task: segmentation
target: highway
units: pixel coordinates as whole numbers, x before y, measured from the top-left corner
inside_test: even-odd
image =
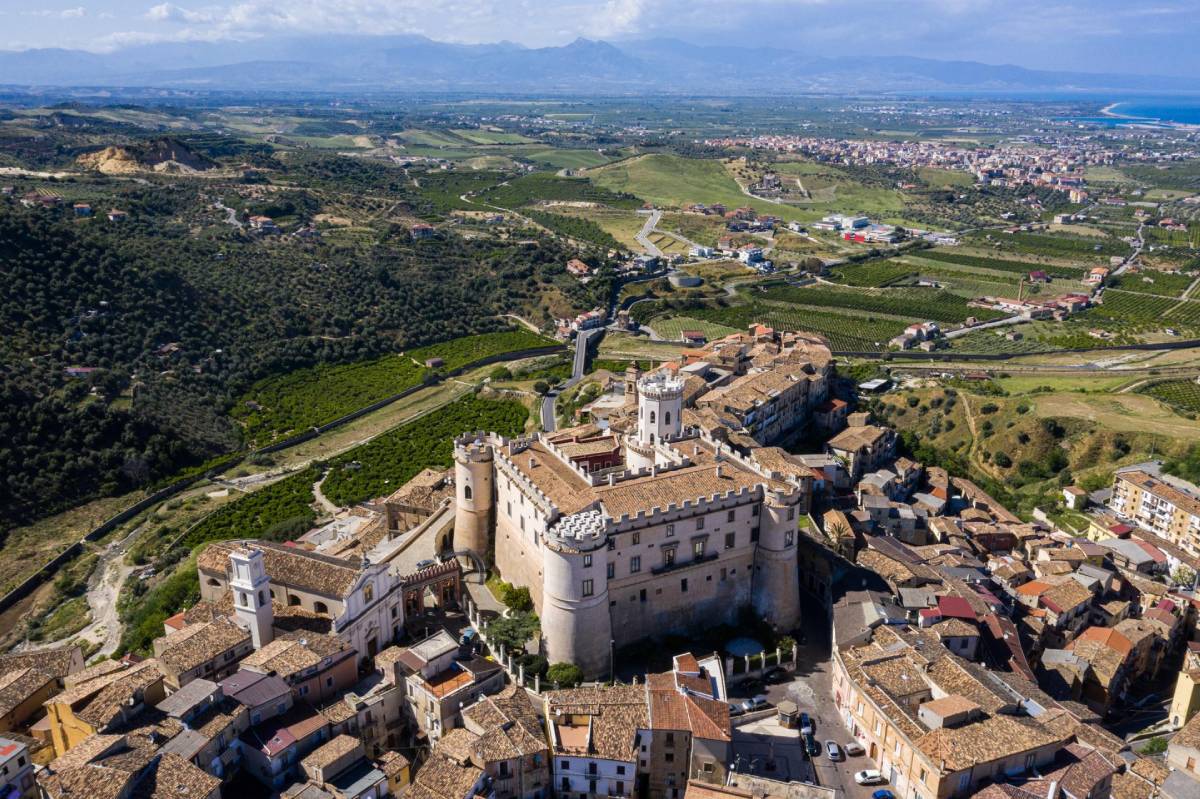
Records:
[[[580,381],[585,373],[588,347],[592,338],[603,333],[603,327],[579,332],[576,337],[576,344],[572,376],[557,390],[548,394],[543,398],[541,412],[543,430],[550,432],[556,430],[556,423],[555,402],[559,391],[572,387]]]

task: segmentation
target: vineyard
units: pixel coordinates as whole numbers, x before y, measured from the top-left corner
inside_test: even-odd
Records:
[[[1111,288],[1129,292],[1146,293],[1170,297],[1179,297],[1195,278],[1188,275],[1180,274],[1172,274],[1151,270],[1147,270],[1139,273],[1122,275],[1112,279],[1110,283]]]
[[[482,359],[505,353],[554,346],[557,342],[534,333],[524,328],[516,328],[510,330],[463,337],[409,351],[407,355],[415,361],[422,364],[432,358],[441,358],[445,363],[438,370],[453,370]]]
[[[921,252],[920,257],[929,260],[1001,272],[1026,273],[1035,270],[1045,271],[1050,277],[1073,279],[1080,279],[1085,271],[1080,268],[1043,264],[970,255],[956,252],[940,250],[927,250]]]
[[[832,349],[842,351],[877,351],[886,346],[886,342],[903,331],[907,321],[890,319],[880,319],[869,316],[851,316],[810,309],[792,309],[757,303],[729,307],[689,310],[688,315],[701,321],[714,323],[737,330],[745,330],[750,323],[759,322],[784,330],[811,331],[826,336],[830,341]]]
[[[246,441],[261,447],[280,437],[329,422],[357,409],[421,383],[426,371],[404,355],[389,355],[382,358],[342,365],[322,365],[297,370],[282,376],[269,378],[256,383],[233,409],[231,415],[241,423]]]
[[[207,516],[182,539],[181,545],[191,549],[205,543],[236,538],[255,538],[276,541],[288,540],[308,530],[317,517],[312,506],[315,500],[311,487],[321,474],[317,468],[311,467],[242,497]]]
[[[386,433],[334,459],[321,491],[338,506],[348,506],[364,500],[389,494],[425,468],[445,469],[451,465],[454,436],[481,429],[509,436],[522,433],[530,412],[519,402],[508,400],[497,401],[480,399],[471,395]]]
[[[1154,383],[1138,389],[1138,393],[1154,397],[1175,408],[1189,413],[1200,413],[1200,385],[1193,379],[1180,379]]]
[[[807,306],[851,309],[922,320],[933,320],[950,323],[961,323],[972,316],[984,321],[1000,318],[1004,315],[997,311],[969,307],[965,298],[945,291],[917,288],[899,288],[873,292],[865,291],[843,291],[834,289],[781,287],[755,296],[766,301],[781,301]]]
[[[432,374],[422,366],[430,357],[444,360],[441,370],[453,370],[475,361],[505,353],[550,346],[556,342],[521,328],[464,337],[373,360],[341,365],[323,365],[297,370],[282,376],[268,378],[254,385],[237,404],[230,414],[243,425],[245,439],[259,447],[287,435],[328,423],[356,410],[420,384]]]
[[[849,286],[864,287],[880,287],[916,275],[917,271],[913,266],[894,259],[886,259],[839,266],[831,270],[831,278]]]
[[[506,208],[517,208],[543,201],[572,202],[589,202],[631,210],[642,207],[642,201],[630,194],[614,192],[594,185],[590,180],[582,178],[561,178],[549,173],[534,173],[514,179],[483,192],[477,197],[486,203]]]

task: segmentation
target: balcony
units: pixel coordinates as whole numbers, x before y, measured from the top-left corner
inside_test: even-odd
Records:
[[[694,557],[685,561],[678,561],[668,564],[663,564],[651,569],[652,575],[659,575],[688,568],[717,560],[718,556],[718,552],[711,552],[699,557]]]

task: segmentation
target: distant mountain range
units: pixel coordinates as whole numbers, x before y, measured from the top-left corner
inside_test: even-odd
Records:
[[[1016,66],[905,57],[812,58],[798,52],[772,48],[701,46],[667,38],[613,43],[580,39],[561,47],[529,48],[507,42],[475,45],[446,44],[418,36],[332,35],[266,38],[245,42],[183,42],[135,46],[106,54],[60,49],[0,51],[0,84],[22,86],[162,87],[219,90],[350,90],[520,91],[590,93],[679,92],[715,94],[756,94],[766,90],[844,94],[907,91],[1127,91],[1150,92],[1200,91],[1200,78],[1032,70]]]

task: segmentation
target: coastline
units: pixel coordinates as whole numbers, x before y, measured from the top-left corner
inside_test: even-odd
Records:
[[[1122,119],[1146,119],[1144,118],[1118,113],[1114,110],[1122,105],[1128,104],[1123,101],[1117,101],[1107,105],[1100,110],[1100,114],[1103,116]]]

